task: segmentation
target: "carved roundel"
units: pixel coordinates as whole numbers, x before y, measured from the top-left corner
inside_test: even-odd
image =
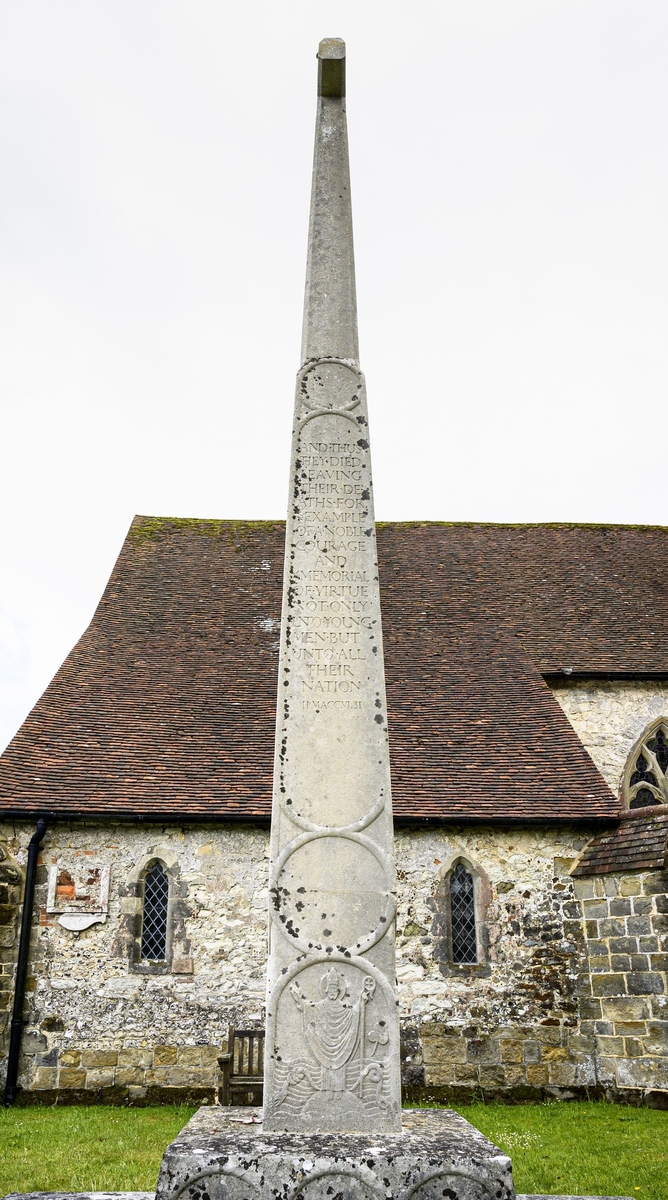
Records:
[[[303,368],[298,379],[298,394],[306,411],[301,418],[302,423],[316,416],[329,415],[339,415],[355,421],[352,412],[359,406],[364,386],[364,377],[361,371],[342,360],[332,358],[319,360],[308,364]]]
[[[174,1195],[173,1200],[259,1200],[259,1191],[255,1184],[250,1183],[242,1171],[233,1167],[227,1169],[211,1170],[188,1180]]]
[[[415,1184],[401,1200],[490,1200],[496,1194],[488,1182],[467,1172],[450,1167],[433,1172]]]
[[[312,1172],[302,1181],[292,1194],[290,1200],[331,1200],[332,1196],[345,1196],[347,1200],[384,1200],[384,1191],[375,1175],[363,1165],[352,1166],[342,1163]]]
[[[304,834],[296,838],[283,849],[276,862],[272,881],[273,923],[295,950],[308,955],[334,949],[362,955],[383,938],[390,928],[396,912],[396,897],[391,890],[392,868],[388,855],[370,838],[363,834],[329,830],[314,834]],[[322,890],[328,893],[327,907],[323,909]]]
[[[286,988],[303,973],[319,965],[336,963],[357,968],[363,974],[369,974],[377,984],[378,996],[383,995],[388,1006],[388,1014],[396,1021],[397,1003],[393,988],[386,975],[367,959],[352,955],[348,956],[338,951],[333,951],[331,955],[327,953],[319,952],[312,955],[304,955],[297,959],[275,981],[272,992],[271,1008],[267,1013],[267,1038],[270,1044],[275,1037],[275,1025],[278,1002]]]

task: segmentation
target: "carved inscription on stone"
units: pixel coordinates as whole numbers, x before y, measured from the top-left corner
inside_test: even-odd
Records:
[[[358,368],[341,360],[324,359],[306,364],[298,376],[293,437],[292,482],[287,532],[272,830],[270,963],[268,979],[265,1129],[282,1130],[397,1130],[400,1126],[397,1017],[394,990],[394,935],[395,891],[387,727],[376,548],[364,379]]]

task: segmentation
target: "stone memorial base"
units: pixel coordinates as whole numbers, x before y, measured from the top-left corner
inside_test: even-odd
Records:
[[[258,1117],[259,1108],[201,1108],[164,1153],[155,1200],[397,1200],[516,1200],[510,1159],[463,1118],[450,1110],[404,1110],[402,1133],[264,1133]]]
[[[52,1192],[35,1192],[31,1193],[9,1193],[0,1200],[155,1200],[155,1192],[122,1192],[116,1193],[86,1192],[74,1193]],[[585,1196],[547,1194],[516,1194],[516,1200],[632,1200],[627,1196],[623,1197]]]

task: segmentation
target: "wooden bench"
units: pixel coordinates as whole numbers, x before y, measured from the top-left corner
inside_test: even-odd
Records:
[[[219,1056],[217,1060],[222,1074],[222,1082],[219,1091],[219,1103],[224,1106],[236,1104],[247,1105],[261,1105],[263,1101],[263,1081],[265,1032],[261,1029],[235,1029],[230,1027],[228,1041],[228,1049]]]

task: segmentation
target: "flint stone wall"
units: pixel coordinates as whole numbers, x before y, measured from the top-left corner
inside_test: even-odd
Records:
[[[17,933],[23,889],[23,871],[11,853],[7,844],[0,834],[0,1050],[6,1053],[3,1043],[10,1019],[13,1000],[13,984],[18,933]]]
[[[668,1089],[668,1019],[665,1006],[668,947],[668,876],[658,872],[572,881],[567,873],[590,833],[565,829],[507,830],[470,826],[427,830],[399,829],[395,836],[399,886],[397,961],[402,1031],[403,1079],[408,1094],[464,1099],[474,1093],[513,1098],[582,1094],[584,1089],[615,1091]],[[146,1103],[169,1099],[213,1099],[218,1081],[216,1058],[227,1037],[228,1025],[263,1024],[269,831],[246,826],[186,829],[82,824],[48,830],[38,876],[21,1071],[22,1103],[38,1099]],[[170,972],[159,974],[137,972],[132,960],[137,934],[136,891],[128,881],[140,862],[162,854],[171,857],[179,938]],[[112,869],[107,921],[74,935],[46,912],[47,872],[53,861],[68,868],[84,855]],[[461,857],[479,875],[484,961],[461,968],[444,960],[441,894],[447,870]],[[9,921],[1,927],[6,1002],[11,1000],[17,943],[20,885],[14,879]],[[0,842],[12,871],[22,876],[32,824],[1,827]]]
[[[577,990],[582,958],[582,940],[564,932],[563,906],[573,900],[573,882],[566,874],[589,837],[585,832],[560,829],[502,830],[495,828],[463,827],[429,831],[398,831],[396,843],[400,893],[397,964],[404,1029],[404,1083],[409,1086],[424,1086],[433,1097],[445,1100],[457,1096],[510,1094],[517,1099],[594,1086],[593,1040],[579,1040]],[[442,877],[460,857],[483,878],[483,899],[484,960],[474,966],[457,966],[443,960],[443,943],[438,898]]]
[[[216,1060],[230,1023],[261,1024],[264,1005],[268,852],[268,832],[250,827],[222,828],[135,827],[128,825],[89,825],[55,826],[47,831],[38,870],[34,925],[26,999],[26,1023],[19,1081],[23,1088],[49,1095],[56,1090],[71,1099],[95,1097],[160,1100],[167,1089],[169,1098],[212,1099],[218,1078]],[[178,937],[173,945],[172,970],[165,973],[144,972],[134,964],[138,915],[135,885],[128,881],[139,863],[151,856],[175,859],[172,924]],[[56,915],[46,913],[48,867],[53,863],[69,869],[83,856],[111,868],[108,918],[77,934],[62,928]],[[0,825],[0,841],[23,869],[33,825]],[[18,937],[16,917],[10,927],[12,945],[4,948],[15,964]],[[4,1056],[7,1050],[8,1014],[3,1014]]]
[[[550,689],[565,713],[592,759],[615,795],[619,795],[626,763],[631,750],[649,724],[661,715],[668,716],[668,682],[586,680],[573,682],[549,679]]]
[[[38,874],[35,924],[26,999],[26,1025],[20,1080],[24,1090],[67,1093],[73,1099],[85,1093],[101,1098],[160,1099],[167,1088],[211,1099],[218,1079],[215,1059],[227,1036],[228,1025],[263,1023],[268,855],[268,831],[250,827],[140,828],[128,825],[81,825],[49,829]],[[405,1083],[495,1087],[568,1083],[590,1078],[579,1060],[576,1071],[563,1072],[560,1056],[541,1047],[562,1048],[576,1023],[574,950],[564,938],[559,908],[573,885],[554,878],[554,859],[569,865],[587,838],[583,832],[462,830],[398,831],[396,839],[400,896],[398,963]],[[462,854],[489,879],[489,899],[485,915],[489,960],[474,968],[454,969],[434,956],[443,939],[432,929],[439,916],[435,894],[448,861]],[[137,972],[132,962],[137,930],[137,899],[128,881],[137,866],[152,855],[172,857],[179,935],[171,971],[159,974]],[[78,934],[65,930],[46,908],[48,867],[53,863],[69,868],[83,855],[112,869],[108,919]],[[2,828],[8,855],[21,871],[32,829],[28,824]],[[17,907],[4,946],[10,971],[17,952]]]

